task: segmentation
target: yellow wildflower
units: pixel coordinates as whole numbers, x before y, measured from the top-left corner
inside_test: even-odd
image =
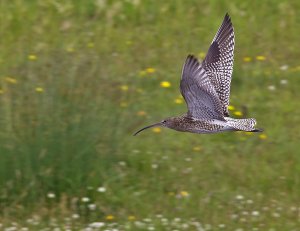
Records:
[[[233,105],[229,105],[228,108],[228,110],[232,111],[236,109],[235,108]]]
[[[128,105],[128,103],[126,102],[121,102],[120,105],[122,107],[127,107]]]
[[[267,139],[267,135],[265,134],[261,134],[260,133],[259,138],[263,140]]]
[[[173,101],[177,104],[182,104],[183,102],[184,101],[180,98],[178,98]]]
[[[298,66],[290,68],[290,71],[295,72],[300,70],[300,66]]]
[[[138,111],[137,114],[139,116],[145,116],[147,113],[144,111]]]
[[[105,219],[110,221],[115,219],[116,218],[112,215],[107,215],[105,218]]]
[[[67,50],[66,51],[70,53],[73,53],[75,51],[73,47],[69,47],[65,49]]]
[[[240,111],[236,111],[235,110],[234,115],[238,116],[242,116],[242,112]]]
[[[129,87],[128,89],[128,85],[121,85],[120,88],[122,91],[128,91]]]
[[[94,43],[93,42],[89,42],[88,44],[87,42],[87,47],[89,48],[93,48],[94,47]]]
[[[167,81],[162,81],[160,84],[161,87],[165,88],[169,88],[171,85],[171,83]]]
[[[155,133],[160,133],[161,132],[161,128],[159,127],[155,127],[151,130]]]
[[[32,61],[33,61],[37,60],[37,56],[33,54],[29,54],[31,55],[28,55],[28,59]]]
[[[297,67],[291,68],[291,71],[296,72],[296,71],[300,71],[300,66],[295,66]]]
[[[131,221],[137,220],[136,219],[136,217],[132,215],[130,215],[129,217],[128,215],[128,220]]]
[[[246,62],[251,62],[252,60],[252,58],[247,56],[243,58],[243,61]]]
[[[256,56],[256,58],[258,61],[262,61],[266,60],[266,57],[261,55],[260,56]]]
[[[189,195],[190,194],[186,191],[181,191],[180,194],[182,197],[188,197]]]
[[[11,84],[16,84],[18,81],[15,79],[11,77],[7,77],[6,76],[5,81]]]
[[[200,52],[199,54],[199,58],[202,59],[204,59],[206,54],[204,53],[206,52]]]
[[[44,89],[41,87],[36,87],[35,90],[36,92],[40,93],[44,92]]]
[[[202,148],[199,146],[195,146],[194,148],[193,146],[193,151],[201,151]]]
[[[156,71],[155,68],[153,68],[149,67],[148,69],[147,67],[145,71],[150,74],[154,73]]]

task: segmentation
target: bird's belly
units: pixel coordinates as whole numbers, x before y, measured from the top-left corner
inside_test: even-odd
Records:
[[[228,125],[226,122],[217,120],[194,120],[187,123],[183,123],[179,126],[176,127],[175,130],[186,132],[197,133],[201,134],[210,133],[215,133],[232,130],[233,128],[229,126]]]

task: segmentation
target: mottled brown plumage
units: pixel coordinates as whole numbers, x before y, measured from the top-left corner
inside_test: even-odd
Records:
[[[142,128],[133,135],[135,135],[144,130],[156,126],[161,126],[183,132],[200,133],[215,133],[225,131],[240,131],[257,132],[262,130],[255,128],[256,120],[252,118],[248,119],[235,119],[229,117],[228,109],[230,92],[230,88],[233,66],[234,36],[234,30],[229,16],[227,13],[224,18],[223,22],[213,40],[204,61],[200,64],[198,60],[192,55],[188,55],[183,67],[180,85],[180,91],[186,102],[188,109],[187,113],[180,116],[168,118],[158,123]]]

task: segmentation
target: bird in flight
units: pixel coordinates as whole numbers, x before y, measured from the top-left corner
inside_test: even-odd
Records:
[[[188,55],[184,64],[180,84],[180,90],[188,108],[188,112],[180,116],[166,118],[160,122],[151,125],[138,130],[135,135],[146,129],[157,126],[165,127],[183,132],[200,133],[215,133],[225,131],[236,131],[259,132],[263,130],[255,128],[256,121],[254,118],[240,119],[230,118],[228,110],[230,91],[230,87],[233,68],[234,46],[235,42],[234,30],[230,16],[226,14],[223,21],[212,42],[205,58],[201,64],[194,55]]]

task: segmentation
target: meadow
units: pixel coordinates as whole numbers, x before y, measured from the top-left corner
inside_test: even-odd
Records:
[[[300,77],[300,51],[299,47],[300,1],[266,1],[169,0],[165,1],[139,0],[73,0],[64,1],[46,0],[14,1],[0,0],[0,213],[0,230],[112,230],[168,230],[293,231],[300,231]],[[229,132],[211,135],[198,135],[157,128],[143,132],[137,137],[131,135],[138,129],[167,117],[184,113],[187,109],[179,91],[179,83],[182,65],[188,53],[203,58],[226,12],[231,15],[236,37],[234,70],[231,90],[230,113],[234,118],[253,117],[258,121],[257,127],[265,129],[263,133]]]

